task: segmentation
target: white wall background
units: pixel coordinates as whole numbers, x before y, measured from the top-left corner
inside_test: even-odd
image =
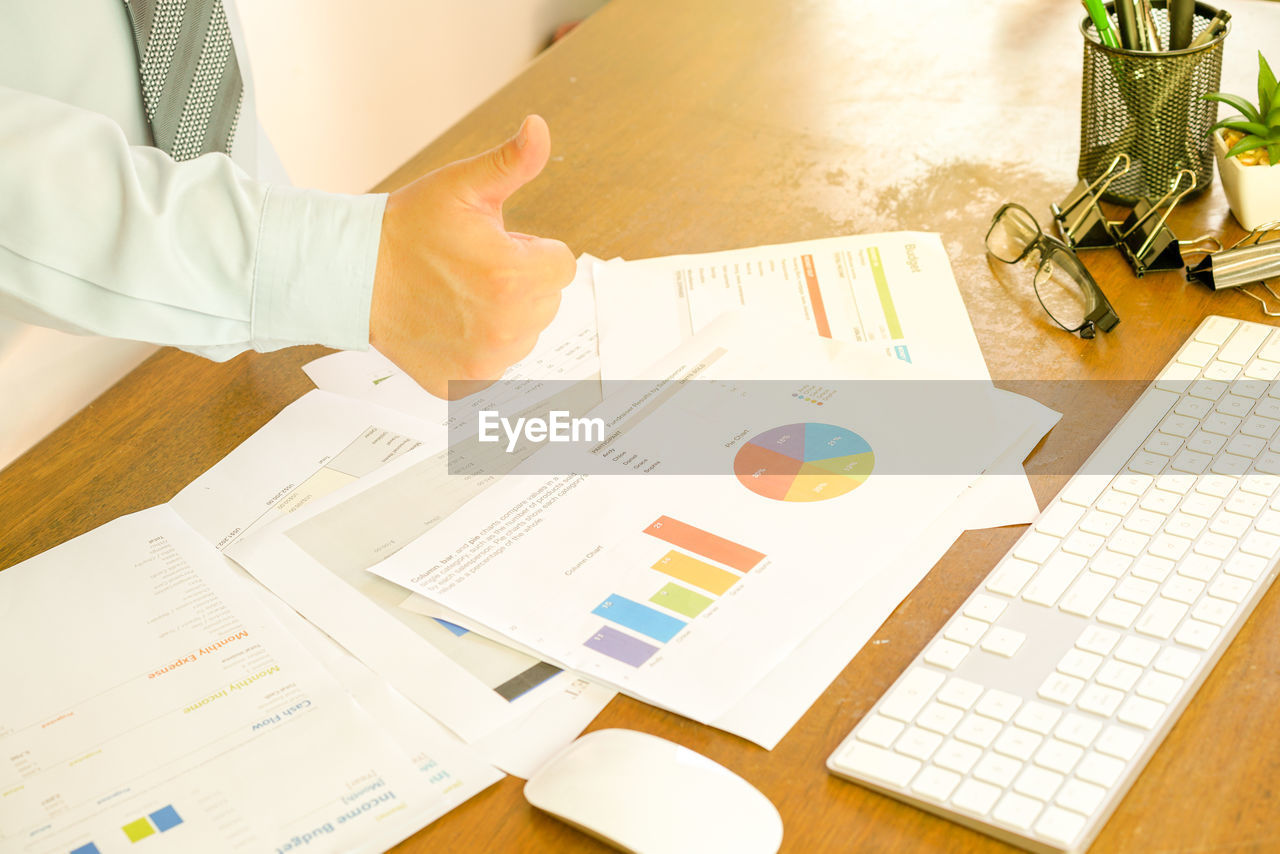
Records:
[[[367,0],[358,4],[336,0],[237,0],[257,92],[260,116],[295,185],[351,193],[366,191],[513,77],[546,45],[558,25],[594,12],[605,0]],[[0,468],[8,464],[155,351],[150,345],[75,336],[16,324],[0,316]],[[513,129],[522,116],[512,116]]]

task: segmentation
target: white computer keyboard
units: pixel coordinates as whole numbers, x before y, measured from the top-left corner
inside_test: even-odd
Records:
[[[1212,316],[1205,320],[1082,468],[829,758],[831,772],[1030,850],[1079,852],[1089,845],[1273,580],[1280,544],[1280,381],[1280,328]]]

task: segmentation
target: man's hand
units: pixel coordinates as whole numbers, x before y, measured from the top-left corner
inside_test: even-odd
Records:
[[[560,290],[574,278],[576,267],[573,255],[563,242],[505,231],[501,206],[507,198],[541,172],[550,154],[550,138],[546,122],[536,115],[527,117],[515,138],[484,154],[440,168],[390,195],[384,213],[371,308],[370,342],[435,396],[456,398],[486,386],[532,350],[542,329],[552,320],[559,306]]]

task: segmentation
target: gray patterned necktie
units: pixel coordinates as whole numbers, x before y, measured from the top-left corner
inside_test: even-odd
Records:
[[[132,21],[137,46],[144,108],[156,145],[177,160],[187,160],[212,151],[230,152],[244,92],[222,0],[124,0]]]

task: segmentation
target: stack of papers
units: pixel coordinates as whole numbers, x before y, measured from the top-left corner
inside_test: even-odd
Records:
[[[164,506],[123,518],[0,574],[1,647],[0,677],[25,689],[0,699],[0,746],[12,760],[0,773],[0,848],[28,851],[108,852],[156,835],[181,850],[382,850],[510,772],[525,777],[580,732],[618,690],[773,748],[965,528],[1028,522],[1038,512],[1020,462],[1058,418],[1056,412],[993,387],[937,235],[895,233],[633,262],[584,257],[537,349],[492,389],[452,405],[433,398],[377,352],[333,354],[306,367],[317,386]],[[522,412],[564,405],[607,426],[607,435],[569,450],[523,444],[467,455],[457,439],[482,411]]]

